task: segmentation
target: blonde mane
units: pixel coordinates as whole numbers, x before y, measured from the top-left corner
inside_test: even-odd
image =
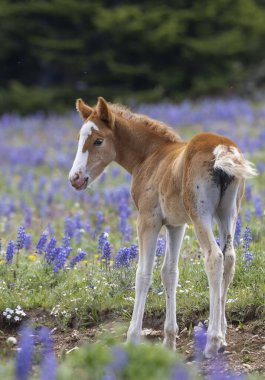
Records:
[[[119,104],[114,104],[108,103],[110,108],[113,113],[127,120],[138,123],[142,123],[142,125],[158,136],[161,137],[170,142],[177,142],[182,141],[181,137],[170,127],[161,121],[155,120],[145,115],[134,113],[131,110],[124,106]]]

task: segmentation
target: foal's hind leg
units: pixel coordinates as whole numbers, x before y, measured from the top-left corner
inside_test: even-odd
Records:
[[[210,295],[210,314],[206,348],[205,349],[205,356],[208,357],[214,356],[222,345],[221,316],[221,291],[223,272],[223,255],[221,249],[217,244],[212,229],[213,217],[220,200],[220,190],[214,182],[208,180],[208,178],[197,178],[195,174],[194,177],[184,197],[185,206],[193,222],[198,240],[205,256],[205,268],[208,279]]]
[[[221,327],[223,338],[223,350],[226,345],[226,334],[227,324],[225,314],[225,307],[227,294],[229,286],[233,278],[235,270],[235,253],[233,244],[236,222],[242,193],[242,189],[239,186],[238,181],[235,179],[228,187],[222,197],[216,213],[216,219],[218,224],[220,237],[220,244],[224,257],[224,268],[221,293]]]
[[[162,281],[165,289],[166,295],[166,318],[164,328],[164,344],[171,349],[175,349],[176,343],[176,336],[178,328],[176,318],[176,288],[178,281],[178,261],[179,253],[184,234],[185,233],[186,225],[176,227],[167,227],[167,248],[166,253],[161,272]]]

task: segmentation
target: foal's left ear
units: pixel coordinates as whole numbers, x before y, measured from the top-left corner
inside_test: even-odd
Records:
[[[103,97],[99,97],[98,100],[98,102],[96,108],[97,113],[99,118],[104,121],[108,123],[108,125],[112,128],[114,125],[114,120],[115,122],[114,116],[111,110],[106,101]]]

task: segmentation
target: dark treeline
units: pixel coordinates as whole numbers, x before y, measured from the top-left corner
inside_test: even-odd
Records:
[[[95,1],[75,0],[16,1],[0,0],[0,112],[15,110],[25,113],[40,109],[46,110],[51,109],[59,111],[71,106],[75,97],[82,96],[89,101],[95,102],[98,95],[104,95],[108,100],[122,101],[131,99],[142,101],[155,101],[163,99],[178,100],[185,97],[203,96],[207,94],[226,94],[237,92],[251,91],[264,86],[265,70],[265,0],[169,0],[165,1],[147,0],[99,0]]]

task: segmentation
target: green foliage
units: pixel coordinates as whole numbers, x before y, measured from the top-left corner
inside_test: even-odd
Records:
[[[132,345],[122,346],[118,347],[127,353],[127,359],[121,369],[114,371],[118,380],[124,379],[129,380],[135,380],[136,378],[140,380],[157,380],[169,378],[170,373],[173,367],[177,362],[175,353],[168,350],[161,345],[155,345],[151,346],[146,344],[136,346]],[[73,376],[78,374],[79,380],[101,380],[106,370],[107,365],[114,360],[120,360],[112,354],[110,347],[102,343],[89,345],[88,344],[68,357],[60,368],[58,380],[70,380]]]
[[[264,70],[258,70],[263,67],[264,53],[263,45],[265,34],[265,6],[263,1],[253,0],[179,1],[173,0],[164,2],[147,0],[139,2],[128,0],[124,2],[104,0],[93,2],[84,2],[80,0],[22,1],[11,2],[2,0],[0,14],[1,71],[0,76],[0,112],[15,110],[25,113],[40,109],[51,109],[60,111],[66,107],[72,107],[73,99],[81,95],[93,103],[98,95],[102,95],[112,100],[134,99],[143,101],[155,101],[165,98],[176,100],[187,96],[195,96],[219,92],[228,93],[230,88],[241,89],[242,83],[248,83],[253,77],[255,87],[264,85]]]

